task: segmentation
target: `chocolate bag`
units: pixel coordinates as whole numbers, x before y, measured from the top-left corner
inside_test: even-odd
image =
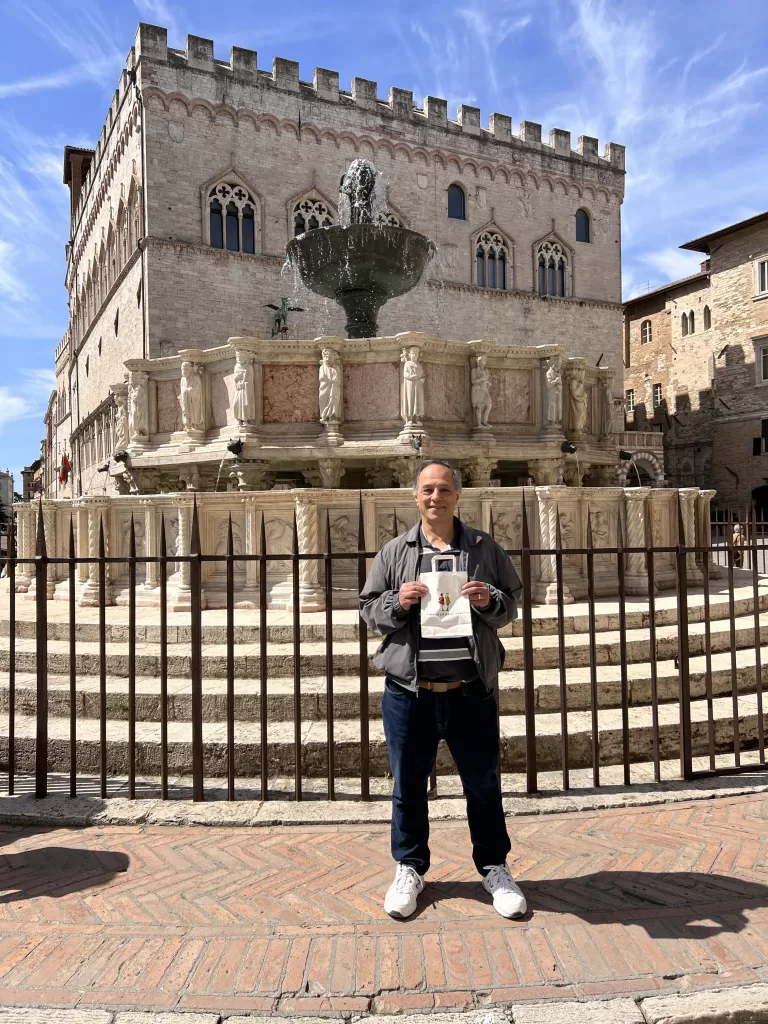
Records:
[[[421,635],[427,638],[467,637],[472,635],[471,605],[468,598],[461,595],[462,588],[467,581],[467,572],[455,571],[456,555],[439,553],[432,556],[432,564],[434,568],[435,560],[452,561],[454,567],[453,571],[433,571],[420,574],[419,580],[429,588],[429,593],[421,598]]]

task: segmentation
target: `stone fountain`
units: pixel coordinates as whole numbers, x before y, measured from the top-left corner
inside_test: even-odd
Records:
[[[369,160],[356,159],[343,177],[340,189],[340,206],[343,224],[306,232],[291,240],[286,249],[287,261],[310,290],[336,300],[346,312],[346,330],[349,338],[376,337],[378,330],[377,317],[380,309],[387,300],[405,293],[417,285],[435,250],[433,243],[423,234],[401,227],[374,223],[374,213],[378,172]]]

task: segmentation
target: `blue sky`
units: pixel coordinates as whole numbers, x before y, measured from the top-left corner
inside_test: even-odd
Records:
[[[757,4],[717,0],[498,0],[492,4],[476,0],[331,2],[296,0],[288,5],[238,0],[215,6],[199,0],[0,0],[0,421],[0,467],[18,471],[38,455],[43,415],[53,380],[53,353],[67,326],[64,246],[68,236],[68,193],[62,182],[63,145],[94,146],[139,19],[168,27],[170,45],[183,48],[186,32],[215,39],[215,56],[228,59],[231,44],[258,50],[260,67],[269,69],[274,55],[299,60],[303,79],[310,79],[315,65],[338,70],[346,88],[354,75],[377,80],[381,97],[392,85],[448,98],[451,117],[460,101],[480,106],[484,125],[493,110],[513,116],[515,130],[522,119],[570,130],[574,143],[580,133],[627,145],[626,197],[623,212],[624,297],[695,271],[699,257],[676,246],[712,229],[768,209],[768,23]]]

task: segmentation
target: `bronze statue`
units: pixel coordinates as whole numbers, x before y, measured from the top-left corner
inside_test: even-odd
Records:
[[[288,329],[288,312],[301,312],[305,310],[301,307],[289,306],[287,297],[281,297],[279,306],[272,303],[265,304],[265,308],[269,308],[276,311],[273,318],[272,335],[273,338],[278,335],[286,336]]]

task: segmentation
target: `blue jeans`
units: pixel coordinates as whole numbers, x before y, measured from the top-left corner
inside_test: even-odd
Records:
[[[420,688],[416,694],[387,679],[382,704],[383,723],[394,782],[391,848],[394,860],[413,866],[422,876],[430,867],[428,803],[428,780],[435,762],[439,739],[445,740],[457,767],[467,802],[467,815],[473,847],[473,861],[482,875],[486,866],[504,863],[511,847],[506,827],[497,772],[499,753],[496,703],[493,693],[487,693],[480,680],[440,694]]]

